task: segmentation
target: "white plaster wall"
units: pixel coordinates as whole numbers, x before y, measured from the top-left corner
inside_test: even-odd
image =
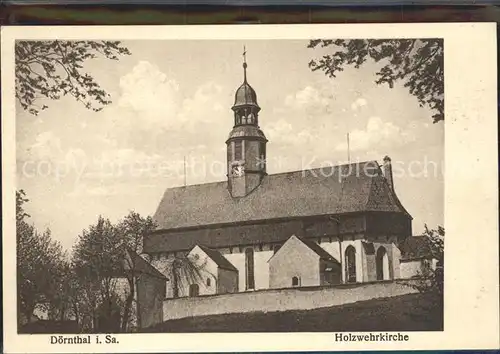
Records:
[[[412,261],[405,261],[400,263],[400,278],[405,279],[413,277],[418,275],[418,272],[421,271],[421,260],[416,260]]]
[[[299,286],[319,286],[321,281],[320,276],[320,263],[319,256],[314,252],[300,240],[295,237],[291,237],[280,249],[269,262],[270,274],[270,284],[271,288],[285,288],[292,287],[292,277],[298,277],[299,281]]]
[[[241,313],[261,311],[268,312],[272,311],[303,310],[334,306],[372,299],[396,296],[418,292],[412,287],[394,282],[387,281],[367,284],[359,284],[347,286],[339,286],[311,289],[306,288],[270,290],[190,298],[170,299],[164,300],[164,320],[216,314]]]
[[[340,246],[337,238],[332,238],[330,243],[330,238],[322,238],[321,241],[320,246],[324,249],[338,261],[341,262],[340,251]]]
[[[403,279],[407,279],[412,277],[417,276],[422,272],[424,268],[423,259],[416,259],[418,260],[400,261],[399,268],[399,278]],[[437,266],[437,262],[436,258],[431,260],[427,260],[428,263],[430,261],[431,269],[435,270]]]
[[[209,258],[203,250],[197,246],[189,253],[188,257],[192,262],[192,263],[198,267],[200,272],[199,277],[196,282],[199,286],[199,295],[211,295],[217,293],[217,289],[216,285],[218,280],[217,278],[218,270],[218,266],[213,260]],[[184,294],[189,295],[189,284],[185,284]],[[210,278],[210,286],[207,285],[207,278]]]
[[[352,245],[356,251],[356,282],[361,282],[365,281],[363,273],[363,261],[364,253],[362,244],[360,239],[356,239],[352,240],[345,240],[341,242],[342,244],[342,271],[343,275],[342,279],[344,280],[346,279],[345,270],[345,252],[348,246]]]
[[[269,250],[265,251],[266,248],[263,248],[263,251],[259,251],[255,252],[254,258],[255,264],[255,282],[256,290],[261,289],[269,289],[269,265],[268,260],[272,257],[274,252]]]
[[[205,253],[199,248],[197,247],[192,250],[191,254],[199,256],[199,260],[195,262],[200,266],[200,279],[196,280],[199,286],[200,295],[215,294],[216,292],[216,281],[214,280],[217,276],[217,266],[211,259],[207,258]],[[166,298],[173,298],[173,292],[171,274],[170,266],[174,255],[170,252],[168,255],[162,254],[153,258],[151,264],[169,279],[166,282]],[[179,285],[179,296],[189,296],[189,284],[183,281]],[[206,284],[206,277],[212,277],[210,288]]]
[[[263,245],[263,251],[259,251],[259,247],[254,247],[254,268],[255,286],[255,290],[262,289],[269,289],[269,269],[268,260],[273,256],[273,251],[269,250],[269,245]],[[233,253],[227,253],[222,255],[238,269],[239,277],[238,276],[239,281],[238,288],[240,292],[246,291],[246,281],[245,258],[244,250],[249,247],[243,247],[241,254],[237,249],[233,249]]]
[[[392,251],[393,259],[392,263],[393,271],[393,279],[397,279],[401,277],[400,263],[401,256],[401,252],[399,248],[398,248],[396,244],[396,240],[394,240],[392,244]]]
[[[245,257],[244,253],[234,252],[234,250],[233,249],[233,253],[223,254],[223,255],[228,261],[232,263],[235,268],[237,268],[238,272],[238,289],[241,293],[241,291],[245,291],[246,287],[245,270]]]

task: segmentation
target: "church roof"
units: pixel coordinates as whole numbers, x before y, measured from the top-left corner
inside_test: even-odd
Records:
[[[281,218],[300,217],[370,211],[400,212],[408,214],[390,188],[376,161],[369,161],[360,163],[269,175],[265,176],[260,186],[244,198],[232,198],[228,190],[227,181],[172,188],[166,190],[154,216],[159,229],[163,230],[219,224],[225,224]]]
[[[320,258],[320,259],[325,260],[332,261],[336,263],[340,263],[337,260],[324,249],[314,241],[310,239],[303,238],[299,238],[302,242],[317,254]]]
[[[231,262],[224,257],[221,253],[216,250],[210,248],[202,245],[198,245],[207,255],[210,258],[216,263],[219,268],[234,271],[238,271]]]
[[[141,274],[148,274],[162,279],[167,278],[163,274],[134,251],[128,248],[125,248],[132,262],[133,266],[133,272]],[[129,264],[125,261],[124,268],[125,271],[129,270]]]
[[[235,94],[235,102],[233,107],[235,107],[245,105],[253,105],[258,107],[257,100],[257,96],[255,90],[245,81],[237,90]]]

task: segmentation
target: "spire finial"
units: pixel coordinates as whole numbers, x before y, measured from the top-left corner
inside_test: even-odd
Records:
[[[244,82],[246,82],[247,81],[246,76],[246,70],[247,66],[246,59],[246,47],[244,46],[243,56],[244,62],[243,60],[244,76]]]

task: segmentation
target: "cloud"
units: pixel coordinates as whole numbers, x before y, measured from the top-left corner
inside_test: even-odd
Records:
[[[33,144],[26,149],[26,154],[28,159],[37,160],[50,159],[58,157],[62,154],[61,139],[55,135],[53,131],[45,131],[37,135]]]
[[[212,127],[219,122],[224,124],[229,127],[231,122],[218,119],[224,109],[223,106],[222,87],[214,82],[207,82],[200,85],[192,96],[185,99],[181,103],[178,116],[176,120],[179,127],[185,131],[188,130],[192,132],[199,131],[199,125],[211,125]],[[231,117],[230,113],[227,117]],[[229,113],[229,107],[227,107],[228,111]]]
[[[367,100],[363,98],[358,98],[351,104],[351,108],[354,112],[355,111],[362,107],[367,105]]]
[[[72,148],[64,149],[62,145],[61,140],[53,131],[46,131],[37,135],[33,144],[25,149],[19,151],[18,159],[26,161],[50,161],[56,163],[64,164],[73,166],[80,165],[86,160],[87,155],[83,149],[79,148]]]
[[[177,105],[179,101],[179,85],[174,79],[168,79],[166,74],[160,71],[158,67],[147,61],[139,61],[132,70],[120,79],[120,88],[122,92],[118,104],[122,107],[131,109],[140,112],[148,112],[148,117],[155,116],[159,116],[160,111],[164,116],[174,116],[177,110]]]
[[[308,86],[301,90],[300,90],[293,94],[286,96],[285,101],[285,106],[295,109],[299,110],[303,109],[307,109],[311,107],[318,107],[323,108],[328,105],[329,101],[323,92],[314,87]]]
[[[314,138],[313,134],[310,129],[306,128],[301,129],[294,126],[290,123],[284,119],[280,119],[280,120],[267,124],[264,129],[267,138],[274,143],[289,144],[298,145],[307,143],[313,140]]]
[[[361,151],[370,149],[374,149],[382,147],[398,147],[406,144],[415,141],[415,136],[410,130],[401,128],[390,122],[385,122],[379,117],[369,117],[366,128],[362,130],[357,129],[350,132],[349,136],[350,140],[350,151]],[[347,141],[336,146],[336,151],[343,151],[347,150]]]
[[[223,146],[232,123],[232,115],[229,108],[230,100],[223,86],[214,81],[200,82],[198,86],[191,88],[179,86],[174,77],[163,72],[158,66],[146,61],[140,61],[127,73],[121,77],[119,85],[121,92],[116,104],[109,107],[104,113],[103,119],[90,130],[86,127],[85,134],[92,135],[86,142],[86,151],[92,151],[90,165],[98,165],[95,161],[106,164],[132,164],[156,162],[160,155],[164,161],[178,161],[183,155],[192,154],[199,156],[207,156],[214,153],[214,149]],[[202,149],[198,148],[201,142],[206,146]],[[201,139],[200,132],[206,132]],[[88,143],[91,138],[92,144]]]
[[[131,188],[129,183],[98,184],[78,183],[74,187],[67,195],[68,197],[73,198],[81,198],[96,197],[127,196],[134,196],[140,194],[143,190],[143,185],[138,183],[134,184],[134,188]]]
[[[139,61],[132,70],[120,79],[120,86],[122,93],[119,100],[119,106],[127,112],[126,117],[115,118],[114,123],[120,124],[128,118],[130,124],[125,124],[127,129],[132,129],[137,126],[137,120],[140,119],[142,130],[148,130],[164,129],[171,130],[185,130],[199,123],[204,123],[215,120],[213,114],[220,113],[223,109],[222,87],[213,81],[200,84],[192,96],[183,98],[182,89],[175,79],[169,78],[157,66],[146,61]]]

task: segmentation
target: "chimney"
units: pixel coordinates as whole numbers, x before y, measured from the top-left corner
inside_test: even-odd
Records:
[[[385,156],[383,160],[383,169],[384,175],[392,191],[394,191],[393,177],[391,161],[390,157],[386,156]]]

